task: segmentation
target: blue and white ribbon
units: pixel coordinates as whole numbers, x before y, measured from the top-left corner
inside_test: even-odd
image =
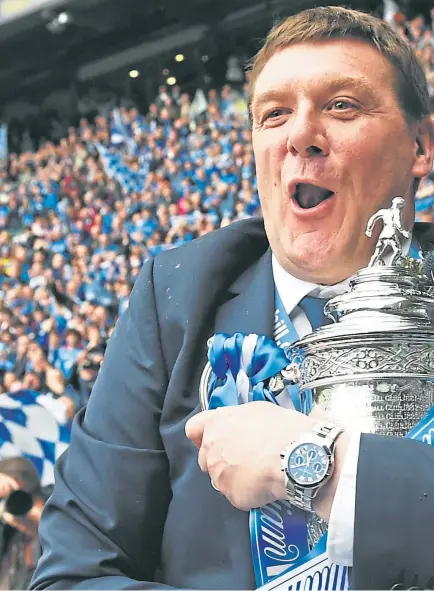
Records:
[[[266,336],[246,335],[239,333],[230,336],[219,332],[213,337],[213,341],[208,353],[209,360],[213,373],[208,387],[209,405],[210,409],[227,406],[232,406],[253,401],[267,400],[276,404],[275,397],[266,386],[265,382],[287,366],[289,362],[285,352]]]

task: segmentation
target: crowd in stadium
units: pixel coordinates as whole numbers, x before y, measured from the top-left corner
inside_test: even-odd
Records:
[[[228,86],[191,97],[176,86],[163,86],[145,116],[133,108],[114,109],[109,117],[101,115],[90,121],[83,119],[77,129],[70,127],[68,136],[57,143],[48,142],[36,151],[10,155],[9,160],[0,172],[0,392],[15,391],[25,388],[45,393],[47,404],[61,421],[67,421],[86,403],[103,357],[106,344],[116,321],[128,305],[129,295],[142,265],[146,259],[239,219],[260,214],[246,101],[246,87],[235,89]],[[431,91],[434,95],[434,38],[432,26],[419,17],[407,22],[397,15],[397,27],[409,38],[426,68]],[[434,176],[420,183],[417,204],[417,219],[431,222],[434,202]]]

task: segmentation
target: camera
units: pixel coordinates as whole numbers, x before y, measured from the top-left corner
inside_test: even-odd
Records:
[[[95,371],[99,370],[100,364],[94,362],[92,359],[86,358],[86,359],[81,366],[83,368],[81,369],[95,370]]]
[[[12,492],[9,496],[5,498],[0,501],[1,514],[8,513],[18,517],[19,516],[24,516],[29,512],[33,505],[33,496],[29,493],[23,490],[17,490]]]

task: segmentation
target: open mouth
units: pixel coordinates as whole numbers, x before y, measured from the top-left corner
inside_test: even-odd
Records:
[[[294,194],[294,198],[301,209],[311,209],[316,207],[324,201],[329,199],[335,194],[332,191],[312,184],[304,183],[297,183]]]

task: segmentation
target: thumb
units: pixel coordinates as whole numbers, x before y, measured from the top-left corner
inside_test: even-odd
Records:
[[[185,427],[185,431],[187,438],[191,440],[197,448],[200,448],[202,442],[203,434],[207,420],[208,420],[210,411],[202,411],[189,419],[186,423]]]

